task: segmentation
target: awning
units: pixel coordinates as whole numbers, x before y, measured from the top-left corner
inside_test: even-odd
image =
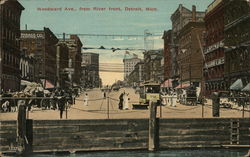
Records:
[[[239,90],[243,89],[243,83],[241,79],[237,79],[230,87],[230,90]]]
[[[167,79],[169,80],[165,80],[161,85],[162,88],[172,88],[173,87],[172,84],[172,79]]]
[[[249,92],[250,92],[250,83],[248,83],[242,90],[242,91]]]
[[[55,86],[48,80],[41,79],[43,86],[45,85],[45,87],[43,88],[47,89],[51,88],[55,88]],[[44,82],[45,80],[45,84]]]
[[[175,88],[177,89],[186,88],[190,86],[190,83],[182,83],[184,84],[180,84]]]
[[[26,86],[24,85],[28,86],[32,84],[32,82],[25,80],[21,80],[21,85]]]

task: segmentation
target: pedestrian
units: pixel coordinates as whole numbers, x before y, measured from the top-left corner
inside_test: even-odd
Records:
[[[89,96],[88,98],[88,93],[85,93],[83,101],[84,101],[84,106],[88,106],[88,102]]]
[[[104,92],[104,98],[106,98],[106,92]]]
[[[124,93],[121,93],[119,97],[119,102],[118,107],[121,111],[123,108],[123,97]]]
[[[123,108],[124,110],[128,110],[129,108],[129,101],[128,103],[129,100],[128,93],[124,93],[123,98]]]
[[[58,103],[58,107],[60,111],[60,118],[61,120],[63,116],[63,112],[65,108],[65,100],[64,96],[58,96],[57,99]]]
[[[10,105],[9,101],[8,100],[4,102],[1,107],[3,108],[1,109],[5,112],[7,112]]]

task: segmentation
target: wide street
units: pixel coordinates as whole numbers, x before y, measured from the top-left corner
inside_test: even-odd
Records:
[[[109,118],[111,119],[134,118],[149,118],[149,110],[132,110],[132,103],[138,103],[139,95],[135,93],[132,88],[123,88],[118,91],[113,91],[109,94],[110,100],[104,98],[104,93],[98,88],[87,91],[89,98],[88,106],[83,105],[83,92],[80,97],[76,99],[76,104],[70,107],[67,111],[67,119],[105,119]],[[202,105],[194,106],[189,106],[178,104],[176,107],[166,106],[158,107],[157,113],[157,117],[168,118],[202,118]],[[28,118],[33,119],[59,119],[59,110],[44,110],[37,108],[35,108],[27,114]],[[130,97],[129,103],[130,107],[129,110],[119,110],[118,105],[119,95],[125,91],[129,94],[129,99]],[[224,118],[229,117],[239,118],[242,117],[242,111],[233,109],[220,108],[220,117]],[[12,113],[0,113],[0,120],[13,120],[17,119],[17,112]],[[212,110],[211,101],[207,101],[209,102],[204,106],[204,118],[212,118]],[[250,112],[245,112],[245,117],[250,117]],[[63,119],[66,119],[66,110],[63,114]]]

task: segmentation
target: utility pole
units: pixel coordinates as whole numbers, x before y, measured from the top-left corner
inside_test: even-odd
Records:
[[[57,44],[56,59],[56,64],[57,66],[56,67],[57,71],[56,69],[56,74],[57,78],[56,87],[60,87],[60,73],[59,75],[60,71],[60,46],[61,45]]]
[[[3,73],[2,58],[3,54],[2,56],[3,52],[2,54],[3,46],[3,41],[2,37],[3,33],[3,22],[0,22],[0,93],[1,93],[3,88],[2,85]],[[0,21],[4,21],[3,20],[2,6],[4,1],[2,2],[1,0],[0,5]]]

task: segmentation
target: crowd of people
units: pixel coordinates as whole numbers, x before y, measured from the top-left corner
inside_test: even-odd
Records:
[[[39,108],[45,110],[51,109],[54,110],[60,110],[60,117],[62,118],[63,111],[65,110],[65,107],[69,107],[74,104],[75,104],[75,98],[80,96],[79,95],[79,90],[77,89],[68,89],[66,90],[58,88],[51,90],[52,91],[37,88],[36,89],[28,92],[27,90],[23,90],[19,92],[9,92],[11,91],[1,93],[0,96],[0,112],[16,112],[19,104],[24,101],[27,111],[31,111],[35,108]]]

